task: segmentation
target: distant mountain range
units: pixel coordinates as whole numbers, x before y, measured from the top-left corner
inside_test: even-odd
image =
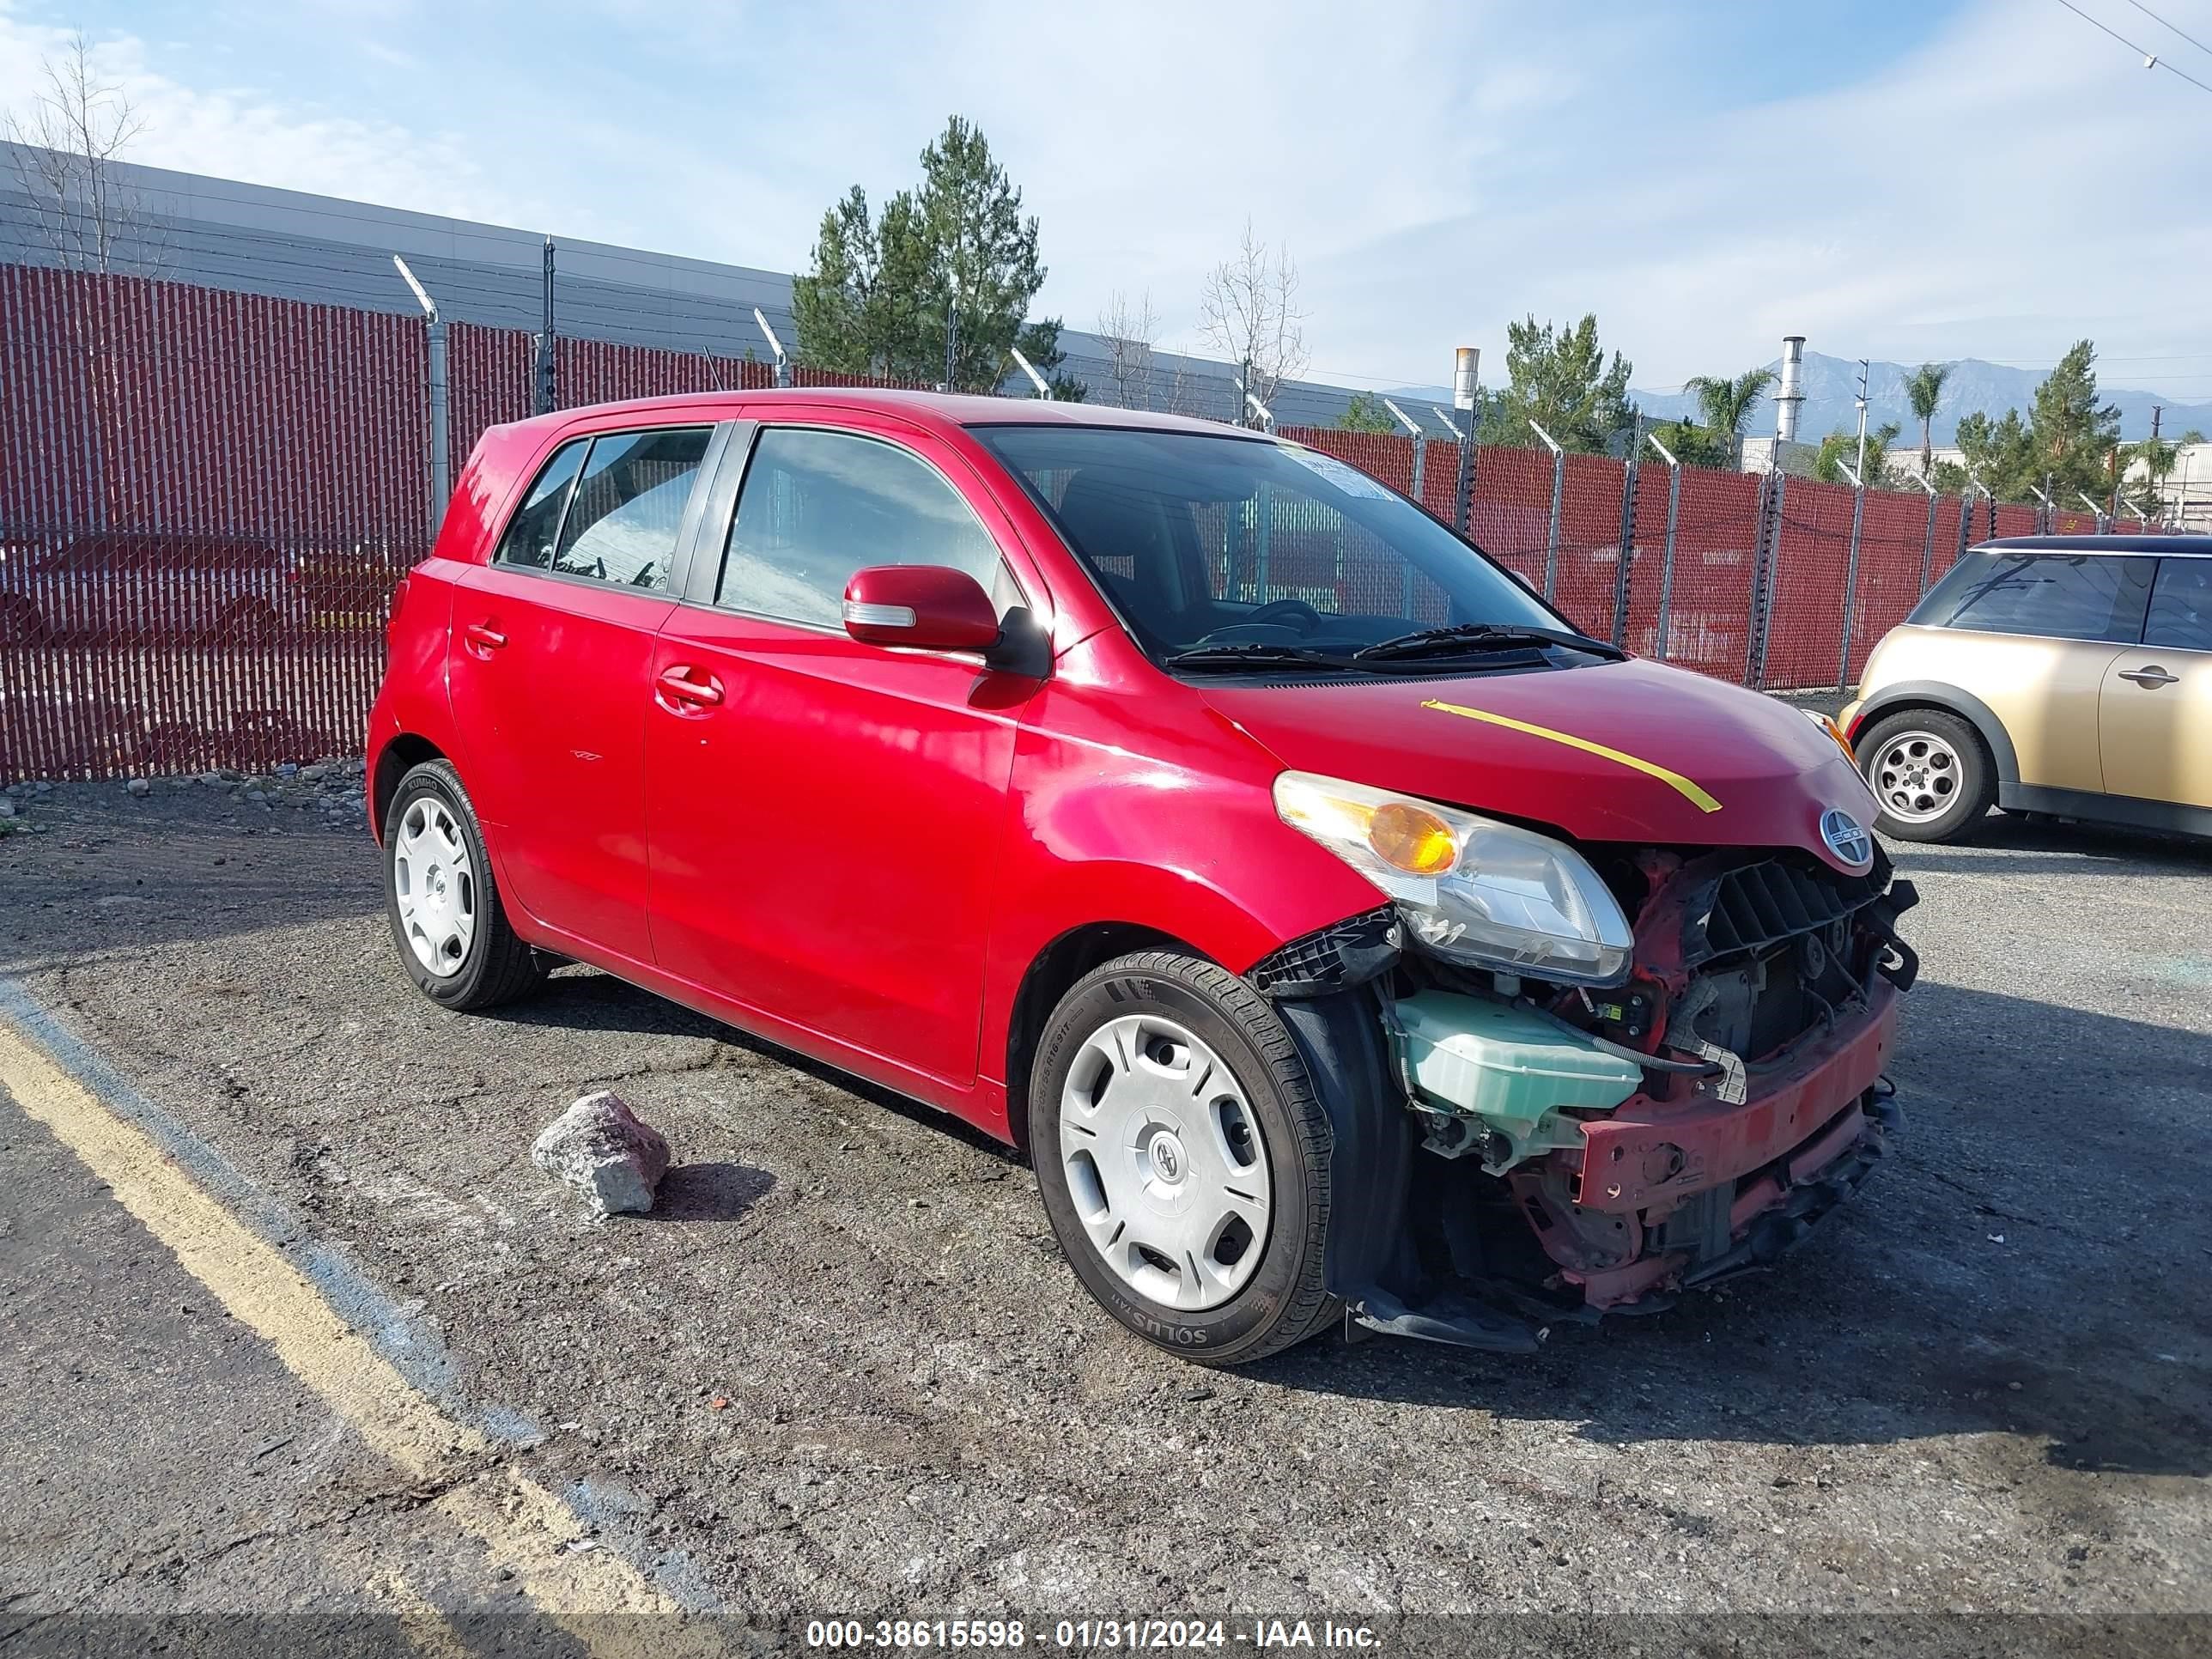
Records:
[[[2025,417],[2032,408],[2035,389],[2047,373],[1969,358],[1956,362],[1933,427],[1933,441],[1940,447],[1953,443],[1959,418],[1977,410],[1996,418],[2017,407]],[[1801,411],[1799,437],[1814,443],[1832,430],[1856,430],[1856,362],[1807,351],[1804,362],[1804,404]],[[2134,441],[2150,434],[2153,405],[2163,406],[2162,434],[2170,440],[2192,427],[2212,432],[2212,403],[2185,404],[2151,392],[2117,388],[2100,383],[2100,396],[2122,411],[2122,438]],[[1875,361],[1869,367],[1869,427],[1895,420],[1903,436],[1917,445],[1919,428],[1905,395],[1904,381],[1917,366]],[[1649,417],[1668,420],[1694,413],[1694,401],[1686,392],[1632,390],[1631,396]],[[1449,393],[1442,387],[1407,387],[1388,393],[1401,402],[1443,403],[1449,407]],[[1770,397],[1746,428],[1750,436],[1772,435],[1776,414]],[[1779,358],[1768,364],[1779,374]]]

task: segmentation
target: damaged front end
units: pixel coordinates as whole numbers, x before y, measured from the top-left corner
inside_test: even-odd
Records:
[[[1335,1212],[1328,1279],[1353,1326],[1491,1349],[1528,1351],[1551,1322],[1669,1307],[1675,1291],[1771,1264],[1854,1191],[1883,1155],[1899,1118],[1881,1077],[1894,1044],[1898,1000],[1918,971],[1896,921],[1917,899],[1876,847],[1864,874],[1846,874],[1801,849],[1582,848],[1590,866],[1634,921],[1626,968],[1606,987],[1468,967],[1432,948],[1401,906],[1387,905],[1284,947],[1249,970],[1299,1041],[1337,1133]],[[1374,1109],[1376,1078],[1393,1109]]]

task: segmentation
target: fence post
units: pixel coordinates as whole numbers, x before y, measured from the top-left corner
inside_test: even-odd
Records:
[[[1856,611],[1856,586],[1861,562],[1863,525],[1866,489],[1863,475],[1856,482],[1853,513],[1847,560],[1841,629],[1842,639],[1837,689],[1839,693],[1849,690],[1849,669],[1852,637]]]
[[[1415,504],[1425,509],[1424,489],[1425,476],[1425,441],[1418,431],[1410,438],[1413,447],[1411,480],[1411,493]],[[1401,561],[1404,564],[1403,579],[1403,615],[1413,621],[1415,596],[1415,571],[1411,561]]]
[[[1682,465],[1662,447],[1661,453],[1667,457],[1669,472],[1669,490],[1657,618],[1657,633],[1655,656],[1662,662],[1668,659],[1671,638],[1671,603],[1675,567]]]
[[[1784,504],[1787,475],[1778,468],[1766,474],[1767,483],[1763,493],[1753,583],[1746,678],[1753,690],[1764,690],[1771,595]]]
[[[428,367],[431,440],[431,497],[428,527],[434,544],[452,495],[450,471],[449,384],[447,355],[447,323],[434,315],[428,324]]]
[[[1459,440],[1458,467],[1455,488],[1455,528],[1461,536],[1471,539],[1471,514],[1472,493],[1475,480],[1474,437],[1470,420],[1469,428]]]
[[[1618,548],[1611,641],[1617,647],[1624,645],[1629,600],[1639,464],[1635,448],[1632,447],[1625,471],[1620,528]]]
[[[1564,448],[1532,419],[1528,423],[1553,453],[1553,473],[1547,530],[1542,595],[1547,603],[1555,600],[1564,483]]]
[[[1929,499],[1923,558],[1917,592],[1924,597],[1932,584],[1932,565],[1934,542],[1939,510],[1940,498],[1933,485],[1917,473],[1913,475],[1927,491]]]
[[[1972,514],[1972,497],[1970,490],[1962,496],[1958,544],[1954,561],[1962,560],[1972,539],[1971,526]]]
[[[544,242],[542,273],[542,300],[543,329],[538,338],[533,413],[550,413],[556,406],[554,299],[556,244],[549,235]]]

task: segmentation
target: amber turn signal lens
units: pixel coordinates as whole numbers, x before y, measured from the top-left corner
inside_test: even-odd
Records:
[[[1456,842],[1449,826],[1437,815],[1406,803],[1392,802],[1376,809],[1368,828],[1368,842],[1376,854],[1392,866],[1416,875],[1437,875],[1449,869],[1456,855]]]

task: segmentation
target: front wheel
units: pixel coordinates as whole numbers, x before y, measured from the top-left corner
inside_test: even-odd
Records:
[[[1962,718],[1940,710],[1906,710],[1876,722],[1858,745],[1862,770],[1881,807],[1876,827],[1884,834],[1900,840],[1934,843],[1954,840],[1984,817],[1996,798],[1994,770],[1978,733]]]
[[[1332,1322],[1338,1307],[1322,1284],[1329,1210],[1330,1127],[1291,1036],[1274,1013],[1241,979],[1212,963],[1174,952],[1126,955],[1094,970],[1070,990],[1048,1022],[1031,1069],[1030,1144],[1044,1205],[1065,1255],[1090,1292],[1128,1328],[1163,1348],[1207,1364],[1252,1362],[1304,1340]]]
[[[418,764],[402,777],[386,818],[385,847],[388,918],[404,967],[422,993],[441,1006],[458,1012],[474,1012],[509,1001],[535,988],[546,975],[544,963],[514,932],[505,915],[474,810],[454,769],[442,759]]]

